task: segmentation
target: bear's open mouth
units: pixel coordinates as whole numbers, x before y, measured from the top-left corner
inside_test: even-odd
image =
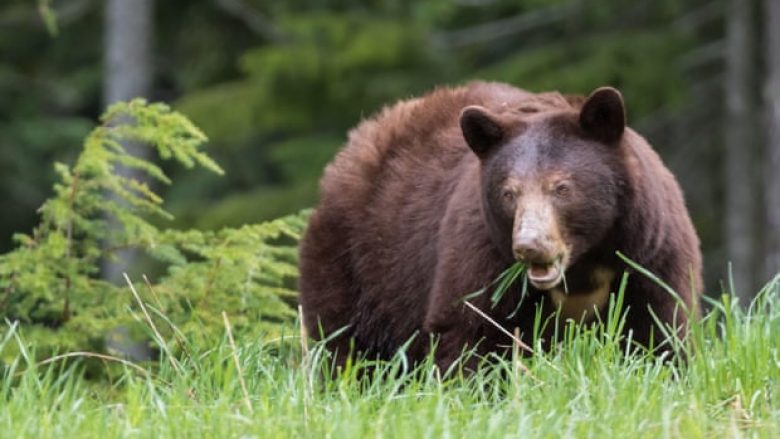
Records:
[[[527,276],[532,285],[538,289],[547,290],[556,286],[562,280],[563,274],[562,258],[558,258],[551,262],[539,263],[528,263]]]

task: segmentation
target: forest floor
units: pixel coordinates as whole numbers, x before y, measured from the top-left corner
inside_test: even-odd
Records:
[[[747,311],[740,310],[726,298],[710,304],[711,310],[692,331],[686,364],[675,364],[657,358],[625,355],[615,334],[619,326],[606,325],[589,329],[569,326],[555,350],[542,354],[495,360],[474,374],[455,373],[444,379],[430,361],[402,374],[408,365],[402,356],[379,364],[360,360],[332,379],[323,347],[301,344],[295,333],[277,340],[231,340],[227,333],[221,343],[203,348],[184,343],[178,361],[164,353],[156,363],[143,366],[106,361],[110,382],[90,380],[89,358],[76,356],[77,360],[40,362],[30,350],[22,349],[15,359],[3,366],[0,393],[0,430],[4,437],[68,438],[163,437],[322,437],[345,438],[386,437],[688,437],[780,437],[780,302],[776,291],[766,294]],[[0,352],[24,347],[24,336],[11,327],[0,347]]]

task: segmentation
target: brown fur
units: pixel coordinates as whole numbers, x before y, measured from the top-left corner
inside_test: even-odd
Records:
[[[438,337],[437,362],[446,368],[466,346],[477,346],[481,353],[497,351],[509,342],[503,334],[462,305],[462,297],[487,285],[513,262],[511,222],[504,224],[488,201],[507,178],[491,179],[496,175],[528,166],[536,182],[547,174],[525,160],[523,142],[531,142],[543,161],[587,179],[600,177],[604,190],[576,200],[568,210],[556,209],[562,243],[572,248],[572,265],[565,271],[569,293],[577,298],[568,312],[577,314],[593,306],[585,295],[604,289],[603,278],[614,292],[626,266],[614,255],[617,249],[662,278],[681,295],[687,306],[696,310],[701,286],[701,263],[697,239],[676,181],[644,139],[628,128],[612,146],[600,143],[599,114],[585,122],[578,119],[585,99],[552,93],[532,94],[504,84],[475,82],[459,88],[440,88],[423,97],[397,103],[364,121],[350,133],[348,143],[326,169],[321,182],[321,198],[301,245],[300,299],[308,332],[318,338],[345,329],[328,344],[343,357],[351,349],[386,358],[416,334],[408,354],[418,360],[428,351],[430,334]],[[674,299],[640,274],[631,275],[625,300],[629,310],[627,328],[641,344],[658,337],[648,307],[665,323],[675,323],[684,333],[687,323],[684,313],[676,312]],[[491,307],[487,294],[470,300],[510,330],[518,327],[526,340],[530,338],[537,305],[549,313],[565,295],[533,289],[512,318],[507,318],[518,305],[520,286],[515,284],[496,307]],[[464,108],[473,105],[484,107],[505,130],[502,146],[477,157],[465,140],[458,120]],[[560,150],[546,144],[577,148],[558,160]],[[596,306],[603,305],[603,296],[593,293]],[[614,130],[605,130],[603,140],[615,135]],[[598,127],[583,133],[582,125]],[[504,163],[520,164],[509,171]]]

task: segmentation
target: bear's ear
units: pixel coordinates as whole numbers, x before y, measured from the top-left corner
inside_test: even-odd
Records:
[[[487,154],[504,139],[505,134],[505,130],[496,117],[487,109],[483,107],[474,105],[466,107],[461,113],[460,120],[460,124],[463,135],[469,146],[478,157],[482,158]]]
[[[619,140],[622,136],[626,125],[626,118],[623,100],[621,93],[617,90],[611,87],[602,87],[595,90],[587,99],[582,108],[579,119],[580,126],[584,131],[595,139],[604,143],[612,144]]]

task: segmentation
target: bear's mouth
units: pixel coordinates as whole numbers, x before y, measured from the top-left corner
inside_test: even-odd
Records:
[[[540,263],[538,262],[529,263],[527,269],[527,275],[528,279],[535,288],[542,290],[547,290],[551,289],[560,283],[563,277],[563,269],[562,258],[559,257],[553,261]]]

